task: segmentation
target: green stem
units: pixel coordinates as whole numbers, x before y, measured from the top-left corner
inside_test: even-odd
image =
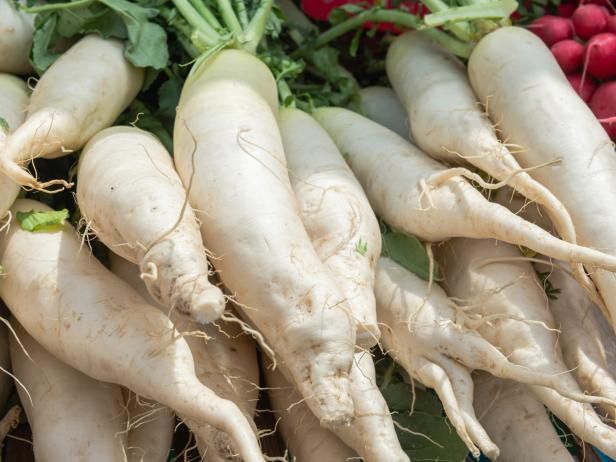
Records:
[[[273,0],[262,0],[261,4],[253,16],[250,22],[244,31],[242,43],[242,49],[248,52],[255,54],[258,46],[265,32],[267,21],[273,6]]]
[[[502,0],[494,2],[473,4],[459,7],[452,7],[445,11],[429,14],[424,17],[425,24],[431,27],[437,27],[452,22],[466,21],[478,19],[498,19],[508,17],[517,8],[517,4],[516,0]]]
[[[208,43],[214,44],[218,42],[221,37],[211,24],[199,14],[195,8],[186,0],[172,0],[180,13],[193,28],[200,32],[201,37]]]
[[[247,27],[249,23],[249,19],[247,9],[245,4],[243,0],[233,0],[233,4],[239,20],[243,29]]]
[[[230,0],[217,0],[218,6],[221,13],[224,21],[229,30],[237,37],[241,35],[243,30],[241,25],[234,11]]]
[[[453,33],[456,37],[463,41],[471,41],[471,31],[469,23],[462,23],[458,22],[456,23],[446,25],[446,29]],[[448,11],[450,9],[449,5],[442,0],[421,0],[424,5],[429,9],[431,13],[439,13]]]
[[[431,38],[440,45],[455,55],[462,58],[466,59],[470,57],[471,52],[474,47],[474,43],[464,42],[437,29],[424,29],[422,32]]]
[[[222,25],[221,24],[213,13],[205,4],[202,0],[189,0],[195,10],[207,21],[212,28],[217,29],[221,29]]]
[[[76,1],[61,3],[55,3],[21,8],[22,11],[29,13],[39,13],[49,11],[53,11],[61,9],[66,9],[77,8],[81,7],[86,6],[94,2],[96,0],[74,0]]]

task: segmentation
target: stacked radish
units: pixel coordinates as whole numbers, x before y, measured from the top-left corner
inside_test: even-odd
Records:
[[[585,3],[574,9],[564,8],[558,10],[563,16],[548,15],[538,18],[528,27],[549,46],[556,60],[579,95],[590,107],[612,139],[616,139],[616,18],[613,10],[608,9],[611,5],[604,6],[593,3]]]

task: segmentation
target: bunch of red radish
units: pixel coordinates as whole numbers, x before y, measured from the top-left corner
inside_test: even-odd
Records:
[[[587,3],[577,6],[570,4],[560,4],[558,11],[561,16],[545,15],[536,20],[528,27],[549,46],[556,60],[566,75],[571,84],[601,122],[612,139],[616,139],[616,17],[612,4],[600,2],[604,4]]]

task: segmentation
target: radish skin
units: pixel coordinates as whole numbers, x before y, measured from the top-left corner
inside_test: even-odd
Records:
[[[367,349],[378,343],[380,333],[376,317],[376,309],[373,287],[376,262],[381,252],[381,236],[378,222],[360,185],[335,145],[323,128],[306,113],[295,109],[285,109],[280,112],[279,123],[289,170],[289,176],[298,202],[303,223],[320,260],[329,268],[351,311],[357,326],[356,343]]]
[[[267,67],[254,56],[238,50],[224,50],[195,70],[185,83],[180,100],[174,134],[174,160],[179,174],[188,190],[191,204],[198,212],[204,244],[215,254],[214,264],[223,282],[238,301],[246,315],[264,335],[266,340],[289,370],[310,407],[324,425],[347,424],[353,414],[348,375],[351,367],[355,342],[353,322],[343,299],[327,269],[320,261],[303,226],[288,176],[282,143],[275,116],[277,105],[275,79]]]
[[[9,232],[0,239],[0,258],[7,274],[0,281],[0,294],[13,314],[37,341],[52,354],[76,369],[100,381],[121,384],[143,397],[165,404],[180,414],[204,424],[210,424],[230,435],[246,462],[264,462],[253,429],[237,406],[229,401],[220,398],[200,383],[195,375],[193,359],[188,345],[174,328],[170,320],[156,308],[147,304],[139,294],[105,269],[99,262],[81,249],[81,242],[75,231],[66,224],[61,231],[32,233],[23,230],[14,222]],[[48,207],[31,200],[17,200],[12,212],[33,210],[50,211]]]
[[[13,74],[25,74],[30,72],[32,68],[29,62],[29,54],[34,30],[33,26],[34,16],[17,10],[12,0],[0,0],[0,72],[5,72]]]
[[[0,73],[0,118],[4,119],[8,127],[5,129],[0,128],[0,158],[4,155],[2,151],[3,146],[9,133],[13,131],[23,123],[25,116],[28,103],[28,90],[25,82],[17,77],[8,74]],[[6,176],[0,173],[0,219],[4,216],[16,198],[19,192],[19,186]],[[0,9],[2,9],[2,3],[0,3]]]
[[[136,96],[143,83],[144,71],[131,65],[124,56],[122,43],[114,40],[106,40],[94,35],[87,35],[58,58],[40,79],[32,93],[25,122],[7,138],[5,145],[0,152],[0,170],[21,186],[42,189],[55,184],[68,185],[62,179],[40,184],[24,167],[27,163],[38,157],[56,158],[81,148],[97,132],[111,125]],[[78,76],[70,85],[66,85],[66,76]]]
[[[411,139],[411,134],[409,129],[408,114],[393,89],[388,87],[374,86],[362,88],[359,92],[361,101],[361,111],[365,116],[395,132],[400,136],[406,139]]]
[[[504,137],[525,148],[516,158],[524,168],[561,159],[558,164],[533,170],[531,174],[558,197],[570,213],[581,245],[591,246],[616,256],[616,214],[610,204],[616,201],[616,185],[611,172],[616,171],[616,159],[613,146],[607,134],[591,111],[575,92],[543,43],[526,30],[515,27],[506,27],[489,34],[481,40],[470,57],[468,70],[471,82],[482,101],[490,101],[488,107],[491,119],[498,121]],[[607,307],[612,326],[616,321],[616,276],[604,271],[593,271],[591,275]]]
[[[101,131],[90,140],[81,153],[78,172],[77,201],[87,224],[111,250],[139,266],[149,292],[158,303],[202,323],[207,323],[218,319],[224,311],[225,301],[222,292],[208,281],[210,270],[195,214],[190,207],[185,207],[186,192],[174,168],[172,158],[161,143],[152,134],[132,127],[113,127]]]
[[[328,132],[346,159],[365,191],[376,214],[393,227],[416,236],[425,242],[436,242],[453,237],[493,238],[524,246],[543,254],[568,261],[590,264],[610,270],[616,270],[616,257],[562,241],[511,213],[506,208],[488,201],[460,175],[457,169],[449,170],[391,131],[353,112],[338,108],[324,108],[315,110],[313,115]]]
[[[522,450],[525,462],[543,462],[547,461],[574,462],[575,460],[561,441],[541,402],[534,397],[526,385],[495,378],[485,373],[474,377],[475,386],[474,405],[481,422],[500,449],[499,462],[518,462]]]
[[[10,348],[14,374],[23,386],[17,386],[17,390],[32,430],[34,455],[37,462],[73,461],[78,460],[97,462],[126,462],[124,450],[126,443],[125,421],[126,417],[122,392],[119,386],[94,380],[60,361],[42,347],[14,319],[11,323],[23,347],[30,357],[28,358],[14,336],[10,337]]]
[[[513,362],[536,372],[541,372],[555,378],[563,388],[582,394],[580,388],[564,362],[560,350],[555,347],[557,340],[556,325],[552,316],[547,309],[546,296],[530,263],[521,260],[521,255],[518,249],[505,243],[488,240],[455,239],[445,246],[439,258],[445,273],[446,289],[450,296],[463,301],[466,306],[465,316],[476,325],[478,332],[496,346]],[[597,447],[611,457],[616,456],[616,431],[603,423],[590,404],[583,404],[579,398],[570,399],[557,390],[532,385],[533,393],[577,435],[582,439]],[[603,403],[614,407],[614,401],[602,396]]]

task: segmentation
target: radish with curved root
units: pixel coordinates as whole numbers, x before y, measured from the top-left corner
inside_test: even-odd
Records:
[[[135,67],[124,58],[122,42],[112,40],[106,40],[94,35],[84,37],[58,58],[40,79],[32,93],[25,122],[8,137],[0,155],[0,170],[20,185],[37,189],[43,189],[53,185],[69,186],[65,180],[54,180],[41,184],[24,168],[27,163],[36,158],[57,158],[82,147],[97,132],[111,125],[136,96],[142,85],[144,77],[143,69]],[[67,76],[80,76],[69,85],[65,85]]]
[[[40,345],[13,319],[11,323],[18,339],[11,335],[10,347],[14,373],[20,383],[17,388],[21,402],[25,409],[32,430],[34,455],[37,461],[43,462],[81,460],[107,462],[125,462],[126,430],[126,417],[121,387],[114,384],[100,382],[87,376],[58,360]]]
[[[25,82],[17,77],[7,74],[0,73],[0,117],[4,122],[0,128],[0,157],[4,155],[2,151],[3,146],[9,133],[13,131],[22,124],[25,118],[28,102],[28,90]],[[0,219],[4,216],[18,195],[19,191],[19,186],[0,172]]]
[[[524,148],[516,157],[523,167],[553,162],[560,159],[559,164],[532,170],[531,175],[554,193],[571,214],[579,243],[616,255],[616,215],[611,204],[616,201],[616,184],[611,173],[616,170],[616,159],[613,146],[607,134],[591,111],[576,93],[542,41],[526,30],[516,27],[506,27],[489,34],[480,41],[470,57],[468,72],[473,87],[484,103],[489,100],[488,109],[491,119],[497,121],[504,137]],[[616,275],[603,271],[592,271],[591,276],[607,306],[612,325],[616,325]]]
[[[542,403],[535,398],[526,385],[496,378],[487,374],[476,374],[474,378],[475,387],[474,400],[474,407],[482,425],[487,429],[490,436],[498,446],[500,450],[499,462],[518,462],[522,451],[526,462],[543,462],[548,461],[571,462],[575,460],[561,441],[552,424]]]
[[[222,292],[208,281],[209,267],[198,224],[193,211],[186,203],[186,192],[174,168],[172,158],[157,138],[147,132],[131,127],[113,127],[101,131],[90,140],[81,153],[78,172],[77,200],[88,227],[92,229],[105,245],[114,252],[139,266],[144,280],[152,297],[160,304],[203,323],[214,321],[222,315],[226,303]]]
[[[204,244],[214,253],[214,265],[220,272],[221,279],[241,306],[243,311],[263,334],[280,361],[286,365],[299,389],[323,425],[347,424],[353,415],[348,376],[352,363],[355,338],[352,318],[334,281],[314,250],[301,220],[288,175],[281,138],[276,120],[277,102],[275,79],[267,67],[254,56],[238,50],[224,50],[194,69],[184,85],[178,108],[174,133],[174,158],[177,169],[188,191],[191,204],[198,212]]]
[[[358,456],[351,448],[346,445],[333,433],[320,425],[318,419],[313,415],[294,385],[289,383],[279,369],[274,370],[264,354],[262,357],[267,365],[263,370],[268,389],[268,393],[272,408],[278,421],[279,433],[284,444],[289,449],[291,456],[290,461],[305,462],[321,462],[326,460],[333,462],[345,462],[351,460],[357,460]]]
[[[393,89],[388,87],[374,86],[362,88],[359,92],[360,98],[361,110],[365,116],[395,132],[402,137],[406,139],[411,139],[409,127],[408,114]]]
[[[58,231],[27,232],[14,222],[8,233],[0,237],[0,255],[6,274],[0,281],[0,294],[13,314],[39,343],[52,354],[76,369],[101,381],[121,384],[143,397],[165,404],[176,412],[203,424],[207,423],[229,434],[246,462],[264,462],[252,428],[238,407],[230,401],[220,398],[200,383],[195,375],[193,358],[187,343],[174,328],[172,322],[156,308],[146,303],[140,295],[104,268],[102,264],[82,250],[80,240],[75,231],[67,225]],[[29,200],[17,200],[12,212],[50,211],[45,205]]]
[[[616,271],[616,257],[560,240],[538,227],[509,212],[506,208],[486,200],[463,176],[467,176],[483,185],[482,179],[464,169],[448,169],[391,131],[353,112],[338,108],[316,109],[313,115],[328,132],[340,150],[363,187],[375,213],[393,227],[416,236],[423,241],[436,242],[453,237],[494,238],[511,243],[525,246],[540,253],[563,260],[584,263]]]
[[[217,395],[236,404],[252,425],[252,420],[255,413],[259,389],[259,370],[255,343],[235,324],[222,322],[205,326],[198,324],[174,313],[168,313],[176,329],[183,334],[193,356],[197,378]],[[208,425],[204,425],[180,415],[181,419],[186,423],[196,437],[200,454],[210,462],[227,461],[235,452],[233,443],[227,435]],[[148,300],[150,296],[140,276],[140,272],[137,266],[113,253],[110,258],[112,272],[129,284]],[[161,307],[164,314],[169,311]]]
[[[546,296],[531,264],[523,259],[518,249],[505,243],[488,240],[455,239],[445,245],[440,259],[444,269],[446,285],[449,295],[463,301],[464,305],[461,309],[461,318],[497,347],[513,362],[530,370],[550,375],[565,388],[581,393],[579,386],[565,364],[557,344],[556,324],[548,309]],[[616,430],[605,425],[590,405],[575,401],[552,389],[532,385],[534,394],[577,435],[583,440],[597,447],[611,457],[616,456]],[[594,403],[614,406],[614,401],[607,397]]]
[[[387,74],[408,112],[413,137],[420,149],[436,159],[455,164],[466,163],[477,167],[498,180],[505,182],[521,194],[543,206],[549,215],[562,239],[576,244],[576,233],[569,213],[552,192],[524,172],[506,145],[499,140],[492,123],[480,105],[468,79],[465,67],[455,56],[419,32],[407,32],[395,40],[390,47],[386,58]],[[592,293],[596,291],[580,264],[576,270],[577,277]]]
[[[373,288],[376,262],[381,252],[381,236],[378,222],[362,189],[333,142],[323,128],[307,114],[297,109],[285,109],[280,111],[279,122],[289,170],[289,176],[298,202],[302,220],[319,258],[329,268],[349,307],[357,325],[356,342],[363,347],[369,348],[377,344],[380,334],[376,317],[376,309]]]
[[[29,73],[32,69],[29,60],[29,54],[34,30],[33,26],[34,16],[20,11],[15,7],[13,0],[0,0],[0,72],[7,72],[13,74],[22,74]]]

